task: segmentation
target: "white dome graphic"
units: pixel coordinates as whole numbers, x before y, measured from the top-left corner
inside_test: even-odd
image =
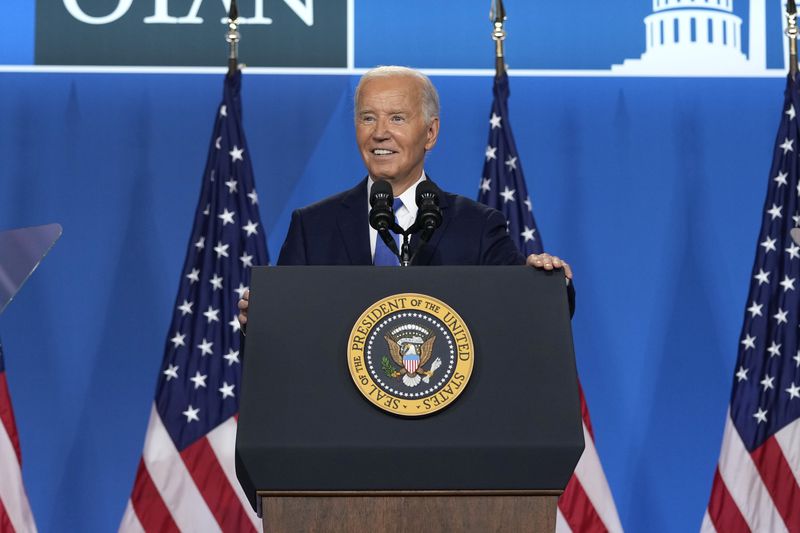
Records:
[[[646,50],[639,59],[626,59],[623,64],[611,66],[612,71],[626,74],[657,75],[704,75],[742,74],[766,71],[766,11],[765,0],[750,0],[749,25],[749,59],[742,51],[742,19],[733,13],[733,0],[653,0],[653,12],[644,19]]]

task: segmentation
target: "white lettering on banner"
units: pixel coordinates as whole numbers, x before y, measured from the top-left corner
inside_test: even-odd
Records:
[[[77,0],[63,0],[63,3],[68,12],[76,19],[87,24],[99,25],[111,23],[117,20],[127,13],[132,4],[133,0],[119,0],[117,6],[109,15],[97,17],[87,15],[80,7]]]
[[[154,11],[152,16],[145,17],[142,21],[146,24],[202,24],[205,20],[198,15],[204,0],[193,0],[187,15],[179,17],[169,15],[169,0],[154,0]],[[77,0],[62,0],[67,11],[76,19],[87,24],[101,25],[113,22],[125,15],[131,7],[133,0],[120,0],[113,12],[108,15],[98,17],[87,15],[80,7]],[[313,4],[314,0],[282,0],[307,26],[313,26],[314,22]],[[254,0],[254,17],[238,17],[239,24],[254,24],[265,25],[272,24],[272,18],[264,16],[264,0]],[[229,12],[231,0],[221,0],[225,13]],[[222,17],[221,22],[225,25],[228,21],[227,17]]]
[[[159,23],[163,23],[174,24],[178,22],[178,17],[168,16],[168,0],[155,0],[154,15],[144,18],[144,23],[148,24]]]
[[[150,24],[201,24],[205,21],[198,14],[204,0],[193,0],[192,4],[187,15],[180,17],[170,16],[168,10],[169,0],[155,0],[154,15],[145,18],[143,23]],[[268,17],[263,17],[263,0],[254,0],[255,6],[255,15],[252,17],[239,17],[238,22],[241,24],[259,24],[266,25],[272,23],[272,19]],[[225,13],[229,12],[231,0],[222,0],[223,8]],[[221,18],[222,24],[227,24],[228,19],[227,16]]]
[[[300,1],[302,0],[284,0],[287,6],[291,8],[300,19],[308,26],[313,26],[313,0],[305,0],[305,4]]]
[[[176,17],[168,15],[168,6],[169,0],[155,0],[154,16],[145,17],[144,22],[148,24],[202,24],[205,20],[197,14],[204,0],[194,0],[187,15],[182,17]],[[305,4],[300,0],[284,0],[287,6],[308,26],[313,26],[313,0],[305,0]],[[239,17],[239,24],[254,24],[265,25],[272,24],[272,18],[264,16],[263,0],[254,0],[254,17]],[[224,11],[229,13],[231,0],[222,0]],[[221,23],[227,24],[227,17],[221,17]]]
[[[272,24],[272,19],[269,17],[264,17],[263,12],[263,0],[254,0],[255,13],[253,17],[239,17],[238,21],[241,24]],[[223,5],[224,3],[226,13],[229,12],[230,6],[230,0],[223,0]],[[228,18],[224,16],[221,20],[222,24],[227,24]]]

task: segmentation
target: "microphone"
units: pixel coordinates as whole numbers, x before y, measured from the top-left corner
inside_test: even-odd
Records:
[[[393,203],[394,201],[393,192],[390,184],[382,180],[378,180],[372,184],[369,201],[371,208],[369,214],[369,222],[370,226],[377,230],[378,234],[387,246],[394,254],[399,255],[397,244],[389,232],[395,225],[395,219],[393,211]]]
[[[417,222],[422,229],[420,236],[421,242],[428,242],[433,233],[442,224],[442,214],[439,205],[440,201],[438,191],[435,185],[430,180],[424,180],[417,185],[416,194],[416,203],[418,207]]]
[[[371,207],[369,215],[369,220],[370,226],[380,232],[385,231],[392,227],[394,220],[393,207],[392,207],[394,199],[391,187],[386,181],[375,181],[372,186],[369,202]]]

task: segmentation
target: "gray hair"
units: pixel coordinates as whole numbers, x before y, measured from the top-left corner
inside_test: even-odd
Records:
[[[379,66],[367,71],[361,78],[355,90],[354,101],[355,113],[358,113],[358,105],[360,92],[364,84],[371,79],[398,76],[410,77],[418,80],[422,98],[422,107],[425,123],[429,125],[433,118],[439,117],[440,113],[440,106],[438,94],[430,79],[424,74],[416,70],[407,67],[399,66]]]

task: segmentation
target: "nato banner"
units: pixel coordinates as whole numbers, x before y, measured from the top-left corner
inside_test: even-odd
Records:
[[[227,54],[223,39],[231,0],[150,0],[146,1],[122,0],[37,0],[36,13],[35,63],[48,65],[218,66],[224,63]],[[248,46],[240,59],[249,66],[274,67],[347,67],[347,0],[328,0],[316,3],[312,0],[243,0],[238,2],[240,29]]]

